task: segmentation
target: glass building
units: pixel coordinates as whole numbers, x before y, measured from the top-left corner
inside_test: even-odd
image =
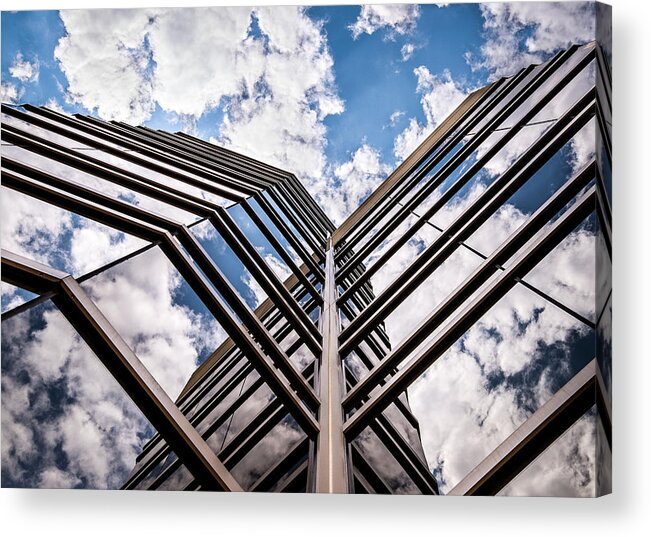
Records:
[[[471,93],[344,223],[336,228],[293,174],[191,137],[30,106],[2,106],[2,165],[3,227],[14,232],[2,243],[2,486],[10,487],[122,488],[127,489],[484,495],[546,492],[531,485],[555,450],[581,427],[587,431],[591,487],[595,496],[610,491],[611,411],[611,163],[610,56],[594,43],[572,47],[549,60]],[[480,365],[488,380],[479,382],[487,409],[463,411],[451,426],[439,401],[468,403],[449,373],[466,360]],[[464,437],[468,450],[436,451],[436,435],[463,434],[463,419],[491,421],[507,386],[519,407],[484,437]],[[508,379],[489,374],[491,359],[510,364]]]

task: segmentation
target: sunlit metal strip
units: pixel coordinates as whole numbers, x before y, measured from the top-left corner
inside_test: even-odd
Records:
[[[182,458],[195,477],[205,488],[232,491],[242,491],[240,486],[206,443],[148,371],[75,280],[68,275],[3,250],[2,255],[3,280],[7,273],[25,289],[34,291],[56,285],[60,291],[55,297],[55,303],[101,361],[139,407],[145,416],[166,440],[178,456]]]
[[[393,217],[391,221],[386,223],[364,246],[357,250],[353,257],[338,270],[338,278],[361,262],[394,230],[397,225],[408,217],[411,211],[416,208],[461,164],[468,159],[491,134],[491,129],[498,126],[523,104],[529,96],[545,82],[563,63],[551,62],[507,106],[476,135],[425,184]],[[509,141],[513,139],[528,122],[539,112],[582,70],[593,60],[595,48],[586,46],[581,59],[535,102],[527,110],[518,121],[473,163],[455,183],[465,183],[482,169]]]
[[[346,443],[343,433],[343,412],[341,403],[343,396],[343,377],[337,340],[339,322],[336,305],[336,289],[333,244],[329,238],[326,254],[326,276],[324,288],[324,303],[321,318],[321,328],[323,336],[323,352],[320,359],[319,378],[319,396],[321,401],[319,413],[319,423],[320,431],[317,443],[316,460],[316,492],[327,493],[347,493],[349,480],[348,475],[348,463],[346,455]]]
[[[601,389],[597,380],[598,368],[595,358],[581,370],[520,426],[447,494],[452,496],[471,495],[495,495],[502,489],[593,406],[598,398],[598,393]]]
[[[419,351],[363,404],[344,424],[344,432],[347,438],[352,439],[366,426],[371,419],[389,405],[399,394],[403,392],[470,328],[516,284],[514,278],[523,276],[534,267],[580,223],[594,210],[596,193],[594,185],[526,248],[522,248],[530,238],[529,230],[523,232],[527,224],[518,230],[490,259],[483,264],[417,328],[400,348],[411,347],[420,343],[431,333],[433,320],[445,319],[459,307],[459,296],[470,296],[478,281],[484,283],[494,271],[495,259],[507,250],[522,252],[507,269],[482,288],[468,304],[442,327],[431,344]],[[350,409],[352,405],[359,403],[361,397],[369,396],[370,392],[385,376],[377,372],[399,365],[406,356],[403,351],[394,351],[372,371],[348,394],[343,403],[345,409]],[[533,223],[534,216],[528,221]]]

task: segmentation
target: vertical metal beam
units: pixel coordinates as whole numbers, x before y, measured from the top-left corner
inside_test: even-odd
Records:
[[[327,242],[324,299],[321,323],[323,346],[319,376],[319,395],[321,400],[319,414],[319,433],[316,460],[316,492],[327,493],[348,493],[348,475],[346,455],[346,446],[343,430],[343,412],[342,408],[343,386],[343,377],[338,350],[338,328],[334,258],[332,237],[329,237]]]

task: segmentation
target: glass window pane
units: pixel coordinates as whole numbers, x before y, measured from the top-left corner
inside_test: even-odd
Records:
[[[513,480],[497,494],[503,496],[540,496],[563,497],[594,497],[596,492],[596,470],[598,462],[595,457],[596,413],[594,407],[584,415],[557,439]]]
[[[136,251],[150,243],[71,212],[10,189],[3,187],[1,197],[2,213],[0,220],[2,248],[76,276],[85,274]]]
[[[2,303],[1,312],[4,313],[11,310],[24,303],[37,297],[39,295],[9,284],[5,282],[2,282],[1,287],[1,296]]]
[[[409,389],[410,404],[420,424],[423,444],[431,470],[437,478],[442,493],[448,492],[468,473],[595,356],[595,333],[576,319],[522,286],[516,286],[509,292],[431,366]]]
[[[194,371],[226,338],[226,334],[218,323],[158,247],[154,247],[87,280],[81,285],[109,321],[130,346],[173,401],[179,394]]]
[[[51,301],[47,301],[2,322],[2,487],[115,489],[121,487],[135,466],[136,458],[155,431],[136,406]]]

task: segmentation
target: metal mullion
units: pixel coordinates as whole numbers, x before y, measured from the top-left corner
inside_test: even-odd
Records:
[[[73,150],[46,148],[47,142],[42,143],[24,138],[29,141],[25,149],[47,157],[74,168],[93,175],[117,185],[126,187],[202,217],[210,216],[213,210],[222,207],[207,200],[186,193],[175,188],[121,169],[88,156],[80,154],[74,154]],[[11,163],[15,167],[31,168],[27,164],[5,157],[3,161]],[[12,126],[4,126],[6,130]]]
[[[602,139],[602,143],[605,145],[607,158],[612,168],[612,146],[611,133],[608,125],[604,116],[601,104],[599,100],[597,100],[597,107],[596,116],[598,125],[597,126],[598,130],[595,134],[598,136],[600,135]]]
[[[331,237],[329,238],[326,256],[326,275],[324,287],[324,303],[321,318],[321,329],[323,336],[323,350],[320,357],[319,378],[319,396],[321,401],[319,411],[319,424],[320,430],[317,442],[315,491],[325,493],[348,493],[348,465],[346,455],[346,441],[343,434],[343,412],[341,403],[344,393],[343,375],[338,347],[338,339],[339,323],[336,300],[336,290],[334,264],[334,256]]]
[[[498,125],[515,111],[563,64],[560,62],[550,63],[494,119],[467,144],[430,179],[426,185],[404,205],[389,223],[388,223],[370,239],[340,271],[343,276],[357,261],[366,258],[391,232],[399,223],[406,219],[411,212],[461,164],[469,157],[490,134],[493,126]],[[533,105],[526,112],[516,123],[479,158],[470,167],[455,183],[466,182],[481,170],[488,161],[494,156],[511,140],[516,136],[527,122],[532,118],[582,70],[592,59],[593,54],[588,53]]]
[[[261,190],[275,183],[277,179],[262,179],[263,172],[246,164],[234,165],[227,159],[218,158],[216,151],[201,150],[175,135],[164,131],[151,129],[145,126],[135,127],[123,122],[112,122],[111,126],[116,126],[143,140],[152,141],[151,146],[156,147],[169,147],[173,150],[181,153],[187,160],[214,170],[219,173],[228,174],[233,173],[236,181],[244,181],[247,185]]]
[[[599,221],[609,257],[612,261],[612,238],[611,223],[610,208],[605,201],[605,196],[604,187],[601,181],[597,180],[597,210]],[[597,178],[601,175],[597,172]]]
[[[28,107],[36,113],[27,114],[10,108],[6,108],[3,104],[3,112],[29,123],[78,141],[92,143],[97,146],[95,149],[117,157],[126,161],[143,167],[177,180],[188,183],[232,201],[239,201],[247,194],[225,190],[223,186],[218,186],[204,178],[188,176],[177,171],[142,158],[136,153],[98,141],[88,139],[79,133],[68,130],[75,127],[68,127],[58,124],[52,124],[47,120],[35,114],[43,109]],[[7,129],[10,125],[4,125],[2,129]],[[64,119],[71,121],[69,117]]]
[[[242,405],[244,405],[253,394],[264,385],[264,380],[262,377],[258,377],[247,389],[237,396],[235,400],[211,423],[202,434],[206,439],[216,432],[219,428],[221,426],[227,422]],[[220,458],[222,454],[220,451]]]
[[[399,411],[414,429],[420,434],[420,429],[419,422],[405,402],[398,396],[393,402],[393,403]],[[371,370],[375,366],[366,355],[362,348],[356,347],[355,352],[367,369],[367,372]],[[359,381],[348,366],[344,366],[347,372],[347,379],[350,386],[347,386],[349,392]],[[368,398],[367,396],[361,403],[365,402]],[[395,369],[391,374],[395,373]],[[406,395],[406,391],[402,393]]]
[[[2,185],[30,196],[79,214],[101,223],[150,242],[161,241],[161,237],[166,232],[163,228],[145,222],[133,217],[78,196],[15,172],[2,169]]]
[[[266,190],[266,194],[270,196],[284,213],[304,239],[316,254],[320,256],[321,261],[324,257],[324,249],[325,237],[316,226],[312,218],[304,211],[302,206],[287,190],[283,184],[279,184]]]
[[[287,454],[261,476],[258,479],[249,489],[253,492],[266,492],[275,484],[279,483],[282,476],[287,474],[297,464],[296,460],[304,457],[304,453],[310,441],[308,438],[304,438],[292,448],[288,454]]]
[[[232,378],[227,381],[223,387],[219,389],[212,400],[197,411],[189,420],[194,427],[204,419],[226,396],[231,391],[236,389],[254,369],[251,363],[245,361],[239,372],[236,372]],[[136,461],[140,460],[147,452],[158,451],[162,453],[168,448],[165,444],[161,444],[164,440],[157,432],[147,443],[136,459]],[[183,414],[187,416],[188,411],[198,404],[200,401],[187,401],[185,405],[180,405],[178,400],[175,402]],[[208,391],[218,382],[211,382]],[[153,458],[158,458],[160,453],[153,455]],[[201,436],[206,436],[205,431]]]
[[[309,197],[305,195],[303,190],[297,188],[297,181],[291,179],[285,182],[276,184],[276,188],[287,191],[287,201],[296,205],[305,219],[314,226],[317,232],[317,238],[325,243],[325,241],[330,232],[331,224],[327,225],[324,219],[324,214],[322,210],[316,211],[313,207]]]
[[[352,457],[352,466],[354,472],[359,472],[368,482],[372,488],[372,492],[383,494],[391,494],[392,490],[386,482],[383,477],[378,474],[367,461],[359,448],[351,443],[350,445]]]
[[[116,380],[137,405],[148,420],[167,441],[178,457],[182,457],[192,473],[206,488],[236,491],[243,490],[166,393],[77,282],[70,276],[3,250],[2,255],[3,274],[7,269],[16,273],[24,270],[23,279],[34,282],[34,288],[42,288],[46,286],[58,286],[60,291],[54,298],[56,305]]]
[[[326,235],[331,233],[336,229],[334,225],[327,216],[322,208],[317,204],[315,200],[310,194],[305,187],[297,178],[294,174],[289,174],[287,180],[284,184],[292,185],[297,194],[304,200],[306,204],[312,208],[312,209],[309,213],[316,216],[322,223],[324,227]]]
[[[430,135],[387,179],[385,183],[391,181],[394,175],[398,173],[398,178],[385,192],[381,185],[378,190],[382,195],[384,199],[393,199],[396,190],[403,193],[410,189],[428,170],[435,165],[456,146],[463,137],[463,132],[474,125],[472,123],[464,125],[466,121],[471,122],[471,116],[476,115],[476,121],[480,120],[482,114],[486,114],[499,103],[513,83],[520,78],[527,69],[525,69],[509,80],[503,78],[495,82],[484,91],[471,106],[464,111],[440,136],[437,131],[445,125],[445,119]],[[381,215],[376,214],[378,210],[387,209],[382,203],[376,204],[364,213],[364,206],[375,200],[372,194],[337,230],[333,235],[336,246],[341,246],[337,253],[341,253],[353,247],[358,239],[368,234],[358,229],[359,225],[374,220],[381,219]],[[400,170],[404,165],[406,170]],[[417,153],[424,151],[421,156]],[[485,108],[482,113],[480,108]],[[464,106],[465,100],[460,106]],[[455,111],[450,117],[454,117]],[[410,162],[414,158],[414,163]],[[419,178],[415,179],[416,174]]]
[[[459,120],[456,134],[440,140],[439,144],[445,144],[443,148],[432,155],[432,149],[428,150],[427,160],[410,170],[411,177],[395,192],[389,191],[388,199],[392,200],[390,204],[385,204],[374,214],[369,214],[362,230],[358,230],[354,236],[346,235],[347,246],[348,250],[363,237],[367,236],[392,210],[393,200],[398,201],[416,187],[420,181],[458,145],[464,137],[466,132],[470,130],[480,122],[498,106],[500,106],[494,114],[499,112],[507,106],[502,101],[511,94],[532,71],[534,67],[526,67],[513,77],[509,78],[505,83],[481,96],[477,104],[481,103],[470,116]],[[493,90],[496,94],[489,100],[483,102]],[[462,120],[468,122],[463,125]]]
[[[606,103],[610,112],[612,109],[612,82],[609,70],[606,65],[601,46],[599,45],[596,47],[597,51],[596,55],[597,59],[596,83],[597,85],[601,79],[602,83],[602,87],[606,98]]]
[[[255,200],[268,217],[277,228],[299,256],[303,262],[314,275],[318,279],[322,282],[323,278],[322,272],[320,268],[302,244],[279,215],[278,216],[272,207],[262,194],[253,197]]]
[[[9,108],[3,107],[3,112],[56,133],[85,143],[90,142],[99,150],[181,181],[189,182],[188,173],[209,181],[216,194],[229,200],[237,202],[247,195],[251,195],[257,191],[249,187],[242,188],[234,193],[224,188],[231,188],[223,185],[216,187],[213,175],[205,172],[202,176],[201,170],[187,166],[182,174],[182,167],[178,166],[173,159],[167,157],[163,154],[151,156],[152,151],[138,151],[137,144],[127,141],[118,145],[110,136],[100,136],[100,127],[92,127],[85,125],[77,117],[77,121],[67,117],[59,117],[55,120],[49,118],[53,113],[48,110],[25,104],[24,108],[32,112],[28,114]],[[98,140],[90,140],[81,134],[68,129],[74,129],[88,132],[87,136],[94,136]],[[128,150],[122,148],[130,145],[135,146]],[[143,155],[148,156],[151,160],[143,159]],[[158,163],[157,161],[166,163],[167,167]],[[208,190],[204,182],[201,188]],[[101,141],[103,139],[114,145]],[[53,125],[52,121],[56,121]]]
[[[303,220],[295,205],[289,203],[286,198],[288,193],[282,189],[271,188],[266,190],[261,197],[265,194],[273,201],[278,208],[280,212],[284,214],[287,219],[297,232],[300,238],[306,243],[308,247],[312,249],[312,254],[317,253],[319,249],[314,230],[309,227]]]
[[[594,105],[589,105],[581,114],[574,116],[570,124],[559,123],[557,130],[554,126],[547,136],[543,136],[526,151],[518,161],[525,167],[515,164],[499,178],[492,183],[468,209],[449,225],[445,231],[426,248],[398,278],[394,279],[357,318],[342,332],[340,341],[343,345],[355,335],[360,333],[361,328],[370,326],[367,321],[372,318],[377,319],[392,309],[423,282],[444,259],[443,254],[446,250],[451,254],[456,244],[465,240],[477,229],[547,161],[561,147],[588,121]],[[564,191],[568,184],[572,184],[576,176],[566,183],[559,191]],[[346,292],[338,299],[346,300]],[[594,175],[594,164],[590,165]],[[366,273],[373,271],[371,266]]]
[[[307,277],[296,264],[293,258],[264,223],[247,200],[244,200],[240,205],[278,254],[291,270],[293,275],[297,277],[300,282],[304,285],[311,296],[322,304],[322,298]]]
[[[67,209],[148,240],[160,240],[162,249],[173,264],[239,347],[251,359],[255,358],[262,374],[289,406],[295,418],[310,432],[317,433],[318,426],[314,418],[283,378],[278,376],[276,367],[285,375],[291,385],[299,391],[302,399],[315,408],[318,407],[318,400],[311,387],[305,382],[261,323],[242,301],[237,293],[186,227],[127,203],[94,193],[86,193],[91,197],[107,204],[108,208],[68,194],[58,194],[56,189],[31,180],[9,184],[13,188],[21,185],[30,185],[22,190],[30,196],[37,192],[44,193],[43,199],[50,201],[56,198],[57,202]],[[273,364],[258,348],[251,335],[243,328],[230,311],[229,306],[233,308],[246,325],[270,354]],[[216,289],[198,271],[197,266],[215,282]],[[194,259],[189,259],[182,249],[181,244],[194,255]],[[171,237],[170,229],[179,234],[181,243]],[[5,173],[3,179],[5,185],[15,174]],[[216,288],[220,289],[228,304],[217,294]],[[161,223],[166,228],[157,228],[153,222]],[[125,213],[121,214],[110,207],[116,207]],[[138,221],[129,215],[137,215]]]
[[[237,162],[238,161],[246,165],[257,167],[267,170],[267,173],[277,176],[277,180],[284,180],[288,172],[279,168],[274,167],[266,163],[256,159],[250,156],[241,154],[221,146],[217,146],[206,141],[180,131],[173,134],[173,136],[183,139],[195,145],[228,157]]]
[[[219,452],[220,459],[223,460],[226,467],[231,468],[239,462],[257,442],[269,432],[288,413],[286,407],[283,407],[278,397],[273,397],[258,413],[251,421],[228,442]],[[302,377],[308,380],[311,378],[311,368],[309,364],[301,372]]]
[[[548,447],[567,430],[598,401],[600,388],[597,381],[598,367],[594,358],[505,440],[459,482],[448,494],[453,496],[464,495],[495,495],[532,462]]]
[[[81,195],[87,200],[102,204],[110,209],[121,211],[125,214],[155,226],[159,225],[170,232],[177,233],[180,241],[186,249],[191,250],[198,265],[216,286],[247,327],[258,338],[272,358],[276,365],[299,391],[302,397],[316,406],[318,401],[308,385],[300,381],[299,375],[262,324],[242,301],[238,294],[187,228],[173,221],[150,212],[146,210],[95,192],[89,189],[47,174],[42,174],[49,183],[66,189],[77,195]],[[170,240],[163,239],[162,249],[171,244]],[[216,315],[217,319],[225,314],[220,311],[221,315]]]
[[[103,121],[93,117],[75,113],[75,119],[90,126],[97,137],[111,141],[117,138],[121,145],[129,146],[137,152],[167,163],[175,168],[199,175],[219,184],[217,178],[228,183],[229,187],[240,191],[248,195],[260,189],[251,184],[247,177],[232,171],[226,172],[212,169],[203,162],[195,164],[179,151],[167,149],[163,151],[152,145],[140,130],[128,131],[117,124]]]
[[[508,249],[522,252],[508,269],[503,272],[489,285],[483,285],[470,303],[466,304],[452,319],[448,318],[458,307],[460,297],[470,297],[481,284],[485,283],[493,272],[488,261],[483,264],[422,323],[403,344],[370,372],[344,399],[344,408],[349,408],[360,401],[360,396],[367,396],[382,379],[386,370],[396,366],[404,359],[407,348],[423,341],[431,332],[433,320],[438,325],[447,321],[435,338],[427,347],[419,351],[363,404],[344,424],[344,432],[349,439],[359,434],[372,418],[385,408],[423,373],[456,341],[516,284],[514,278],[523,276],[534,267],[582,221],[594,210],[596,187],[592,187],[582,198],[570,207],[529,246],[521,250],[526,235],[521,228],[508,242]],[[490,265],[498,258],[499,254],[491,257]],[[503,246],[500,253],[507,249]]]
[[[279,403],[276,405],[269,404],[231,440],[222,449],[219,453],[220,460],[223,460],[226,467],[231,469],[246,456],[251,449],[256,445],[288,414],[286,409]]]
[[[487,122],[483,129],[473,137],[471,141],[462,148],[413,196],[393,218],[391,222],[386,224],[356,253],[354,258],[348,265],[358,258],[362,259],[370,254],[369,250],[376,247],[390,232],[394,227],[407,217],[409,213],[406,209],[415,207],[419,204],[460,165],[471,156],[479,146],[492,132],[494,126],[498,125],[520,107],[537,89],[543,85],[564,62],[563,57],[573,55],[576,47],[560,53],[552,60],[523,87],[516,96],[503,107],[491,120]],[[488,160],[504,145],[517,134],[522,127],[538,112],[549,98],[572,78],[579,71],[575,67],[542,98],[499,140],[476,162],[470,168],[464,175],[470,177],[479,171]],[[370,233],[378,221],[368,222],[365,228]],[[583,62],[579,62],[578,66],[583,67]],[[583,61],[590,58],[587,54]]]
[[[232,344],[228,350],[224,352],[225,360],[214,364],[203,376],[201,385],[194,386],[192,390],[184,390],[178,397],[176,402],[182,410],[186,411],[197,403],[200,398],[217,384],[223,380],[226,375],[230,372],[230,368],[234,368],[238,365],[237,362],[244,360],[244,355]],[[213,354],[217,353],[224,343],[232,343],[228,338],[215,350]]]
[[[212,259],[207,255],[195,237],[183,226],[178,235],[178,245],[172,236],[168,236],[167,244],[162,247],[172,253],[180,263],[184,264],[189,278],[199,282],[201,277],[194,265],[194,262],[216,286],[228,304],[233,309],[247,329],[268,354],[273,364],[267,363],[266,375],[272,374],[275,381],[280,381],[275,368],[279,369],[304,400],[313,408],[318,407],[318,399],[311,388],[292,364],[261,322],[241,299],[230,283],[223,275]],[[248,351],[263,356],[257,348],[253,339],[231,315],[226,306],[226,311],[220,311],[216,318],[221,319],[226,313],[233,329],[237,329],[235,334],[229,333],[236,343],[248,355]],[[313,417],[300,401],[296,400],[295,393],[286,391],[286,384],[283,390],[285,397],[290,397],[294,404],[292,409],[299,412],[299,416],[293,416],[311,433],[319,430]],[[181,249],[181,244],[191,257],[186,258]],[[220,309],[224,307],[219,300]]]
[[[218,405],[222,403],[229,394],[237,389],[248,377],[255,369],[250,361],[243,360],[243,364],[239,371],[234,374],[232,378],[228,379],[224,384],[212,397],[210,401],[206,403],[201,407],[198,406],[202,401],[193,401],[189,408],[182,408],[183,411],[189,411],[192,407],[196,407],[196,410],[190,421],[195,426],[205,420],[208,416]],[[262,377],[259,377],[251,386],[255,386],[257,381],[263,382]]]
[[[134,474],[132,473],[120,487],[121,490],[133,490],[136,485],[140,484],[149,472],[153,471],[156,466],[162,462],[164,458],[171,454],[176,455],[166,443],[158,453],[153,454],[151,458]],[[136,465],[141,459],[141,457],[146,454],[142,451],[136,458]],[[170,465],[171,466],[177,461],[173,461]],[[161,472],[162,474],[165,470],[164,468]]]
[[[295,206],[287,201],[286,192],[279,193],[275,188],[270,188],[264,192],[273,199],[276,204],[285,215],[308,245],[312,249],[312,253],[318,255],[320,262],[323,258],[323,246],[319,246],[318,239],[318,235],[313,228],[309,218],[301,217]]]
[[[427,467],[387,418],[380,413],[375,421],[371,422],[370,427],[379,439],[414,483],[420,490],[422,494],[438,494],[438,485]]]
[[[222,357],[236,348],[234,343],[230,338],[221,344],[219,348],[208,358],[204,362],[193,374],[182,391],[180,397],[184,397],[195,387],[197,382],[215,368],[220,366]],[[276,321],[270,320],[270,315],[273,310],[265,309],[265,304],[272,304],[268,298],[264,303],[256,308],[255,313],[263,322],[267,328],[271,328]],[[306,311],[310,311],[310,309],[319,306],[313,298],[305,304]],[[299,300],[304,291],[301,291],[295,298]],[[294,292],[300,284],[297,284],[290,289]],[[289,285],[287,280],[284,285]],[[210,368],[207,372],[204,368]]]
[[[300,492],[296,490],[292,491],[290,488],[294,483],[298,483],[304,473],[305,474],[306,484],[306,492],[307,490],[307,479],[309,476],[309,472],[308,461],[306,460],[301,463],[294,471],[283,478],[274,488],[273,492],[287,493],[296,492]]]
[[[448,295],[434,310],[425,322],[429,325],[432,320],[441,323],[466,299],[482,285],[491,275],[499,270],[509,258],[544,226],[552,216],[558,213],[593,177],[594,160],[563,186],[474,271],[456,290]],[[407,356],[417,345],[413,333],[394,350],[390,358],[377,366],[362,382],[366,384],[365,395],[371,392],[373,382],[377,383],[389,374],[390,362],[393,368],[398,365],[400,358],[396,361],[396,356]],[[456,237],[451,239],[433,260],[438,267],[460,245]],[[344,341],[340,338],[340,351],[344,357],[353,347],[355,340],[361,338],[367,330],[358,330],[359,336],[351,337]],[[378,317],[374,317],[364,323],[370,328],[378,323]],[[385,314],[381,308],[376,314],[383,318]],[[510,268],[503,271],[501,277],[510,272]],[[355,395],[349,394],[347,398],[354,399]],[[360,392],[360,388],[356,387],[355,391]],[[375,380],[369,382],[369,377]]]
[[[321,349],[321,336],[309,317],[278,278],[268,266],[260,254],[252,245],[224,208],[220,208],[211,215],[211,222],[244,265],[261,286],[268,296],[272,298],[276,307],[292,322],[296,331],[303,337],[305,342],[312,351],[318,354]]]

